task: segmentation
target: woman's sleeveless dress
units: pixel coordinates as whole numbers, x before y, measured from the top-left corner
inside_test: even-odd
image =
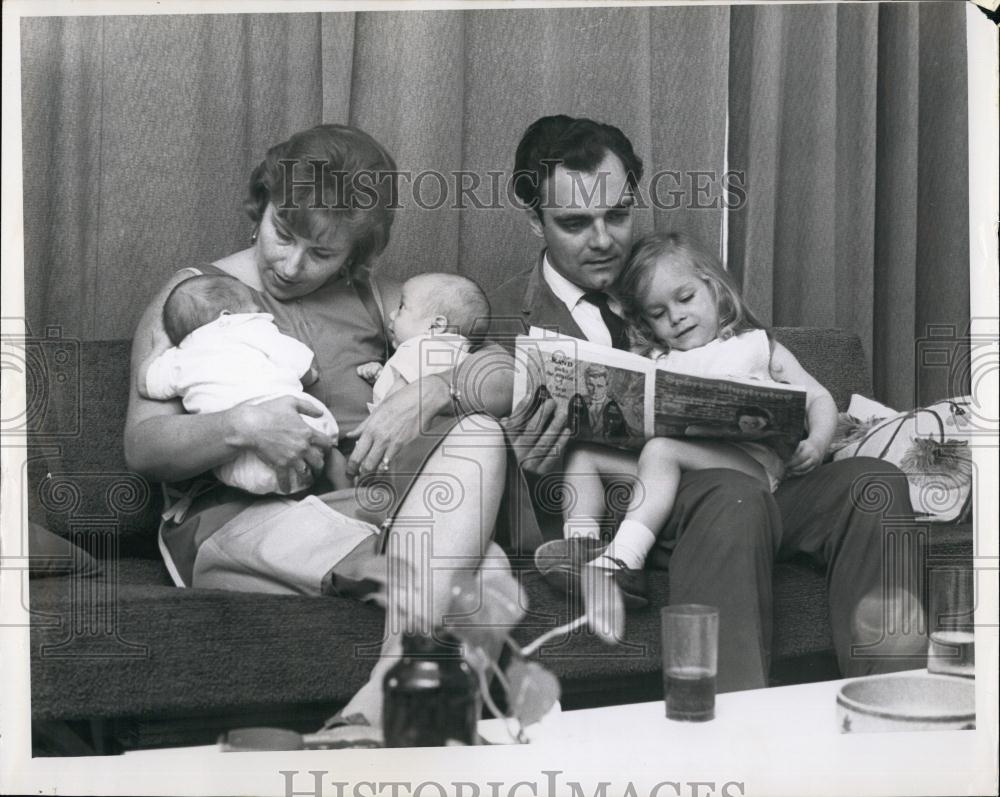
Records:
[[[442,436],[454,426],[456,418],[444,418],[427,434],[422,434],[395,457],[390,472],[370,476],[356,488],[318,495],[256,496],[221,484],[209,474],[180,485],[164,485],[167,503],[159,534],[160,551],[177,586],[196,586],[262,592],[316,594],[344,592],[344,579],[338,581],[332,567],[358,551],[374,556],[385,544],[383,531]],[[258,295],[265,310],[273,315],[280,330],[308,345],[315,353],[320,378],[306,390],[332,409],[346,434],[368,416],[366,404],[371,398],[371,387],[357,375],[356,366],[375,360],[385,362],[387,351],[385,330],[373,309],[346,280],[336,280],[308,295],[283,303],[264,293]],[[224,273],[214,266],[202,266],[201,273]],[[372,294],[379,306],[377,289],[373,284]]]

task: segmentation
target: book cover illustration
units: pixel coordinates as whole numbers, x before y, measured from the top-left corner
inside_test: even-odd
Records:
[[[713,379],[679,374],[657,369],[654,376],[653,436],[705,438],[746,442],[761,442],[775,449],[782,458],[789,458],[804,435],[806,415],[805,391],[799,388],[746,381]]]
[[[691,376],[663,370],[653,361],[642,356],[533,328],[531,336],[519,336],[516,342],[514,399],[516,404],[544,384],[549,395],[566,408],[574,439],[639,450],[646,439],[655,436],[761,442],[774,448],[782,457],[788,457],[804,434],[806,415],[806,390],[776,383]]]

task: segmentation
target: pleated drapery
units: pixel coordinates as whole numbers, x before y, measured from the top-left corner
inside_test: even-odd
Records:
[[[26,311],[32,330],[58,324],[65,335],[88,339],[128,337],[155,289],[177,268],[218,258],[247,245],[252,226],[241,209],[247,176],[269,145],[322,120],[360,125],[387,146],[402,170],[420,181],[423,208],[404,189],[390,245],[379,267],[396,278],[430,270],[460,271],[490,288],[533,260],[539,243],[503,192],[524,127],[543,113],[586,115],[618,125],[631,137],[651,176],[660,173],[658,205],[639,210],[638,230],[684,228],[714,247],[723,247],[724,214],[718,179],[728,166],[745,181],[746,201],[728,213],[727,261],[755,310],[773,324],[838,326],[860,333],[873,362],[877,397],[900,406],[943,395],[948,386],[917,376],[912,347],[928,324],[968,325],[968,231],[965,30],[962,3],[893,4],[764,7],[748,6],[33,18],[21,21]],[[466,199],[456,208],[458,180],[480,184]],[[449,179],[445,201],[438,204],[439,177]]]
[[[854,3],[795,7],[734,6],[731,13],[730,114],[730,168],[746,174],[748,202],[729,216],[729,264],[742,283],[747,300],[765,322],[780,326],[838,326],[859,334],[872,361],[875,393],[890,405],[905,408],[969,389],[944,367],[917,368],[917,343],[944,324],[953,327],[959,337],[967,332],[969,313],[968,103],[964,8],[962,4]]]

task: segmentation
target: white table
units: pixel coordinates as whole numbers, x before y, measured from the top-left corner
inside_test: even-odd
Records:
[[[728,693],[717,696],[715,718],[707,722],[686,722],[666,719],[664,701],[555,713],[530,729],[531,743],[584,745],[596,738],[628,739],[640,746],[650,742],[671,747],[709,747],[723,744],[760,749],[761,740],[781,740],[782,745],[807,740],[813,745],[821,740],[827,748],[842,737],[837,721],[836,695],[848,679],[807,684]],[[499,744],[512,743],[500,720],[488,720],[480,723],[479,731],[488,741]],[[879,676],[889,678],[905,675],[926,675],[926,669]]]
[[[531,730],[532,744],[448,749],[302,751],[260,754],[221,753],[217,746],[130,752],[120,758],[164,773],[180,766],[221,773],[223,769],[245,777],[240,783],[255,784],[243,762],[263,756],[297,772],[292,789],[298,792],[311,788],[308,772],[321,769],[349,780],[345,765],[362,762],[371,779],[390,780],[405,771],[413,783],[447,772],[451,781],[505,782],[499,797],[549,797],[577,793],[567,782],[580,782],[583,795],[601,794],[600,783],[610,781],[606,796],[621,794],[697,797],[726,793],[732,797],[766,794],[918,794],[987,793],[995,776],[995,731],[980,724],[977,731],[959,731],[841,734],[836,720],[836,696],[843,680],[718,695],[714,721],[690,723],[666,720],[662,701],[552,714]],[[481,732],[490,741],[503,742],[507,739],[499,720],[482,721]],[[692,781],[713,782],[715,790],[692,789]],[[993,710],[981,710],[979,720],[995,721]],[[529,784],[511,794],[510,787],[519,781]],[[557,772],[554,790],[547,773]],[[493,796],[485,787],[479,797]]]

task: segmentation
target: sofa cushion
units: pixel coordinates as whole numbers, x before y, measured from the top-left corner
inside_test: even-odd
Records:
[[[967,516],[970,511],[974,468],[970,446],[979,432],[973,419],[973,397],[959,396],[901,413],[858,395],[854,395],[847,412],[840,414],[837,431],[831,446],[836,460],[860,456],[876,457],[894,464],[904,472],[908,480],[911,504],[916,515],[940,521],[950,521]]]
[[[52,533],[37,523],[29,521],[28,525],[29,575],[33,578],[39,578],[75,574],[81,577],[87,577],[100,574],[102,565],[86,551],[65,538]]]
[[[282,704],[319,703],[335,708],[365,682],[382,636],[383,612],[376,607],[344,599],[265,595],[172,587],[164,573],[150,573],[150,563],[122,560],[115,572],[87,580],[65,577],[31,582],[31,654],[32,714],[35,720],[219,714]]]
[[[376,607],[344,599],[265,595],[172,587],[163,565],[147,560],[125,559],[98,578],[83,580],[65,577],[31,583],[32,713],[37,720],[248,713],[279,705],[318,704],[333,713],[366,681],[382,636],[383,612]],[[561,637],[542,647],[536,657],[559,677],[565,692],[592,691],[629,679],[659,674],[659,612],[652,609],[628,614],[624,643],[611,647],[584,631]],[[830,648],[823,578],[800,564],[778,565],[777,612],[803,620],[776,634],[776,657]],[[530,612],[515,634],[522,644],[575,617],[565,595],[557,594],[536,572],[518,572],[528,596]],[[669,602],[668,573],[650,572],[651,601],[655,607]]]
[[[29,511],[31,519],[103,557],[116,551],[123,556],[157,557],[156,532],[162,502],[159,489],[128,469],[124,459],[123,436],[128,397],[130,359],[130,342],[123,340],[83,342],[70,347],[71,356],[42,347],[41,355],[70,361],[57,390],[46,387],[52,380],[27,380],[28,402],[41,408],[29,439],[28,467]],[[105,534],[92,535],[97,530],[114,532],[113,546],[109,547]]]
[[[871,378],[866,356],[859,338],[856,334],[836,329],[796,327],[775,327],[771,331],[775,339],[787,347],[805,369],[829,390],[840,410],[846,410],[853,392],[871,396]]]

